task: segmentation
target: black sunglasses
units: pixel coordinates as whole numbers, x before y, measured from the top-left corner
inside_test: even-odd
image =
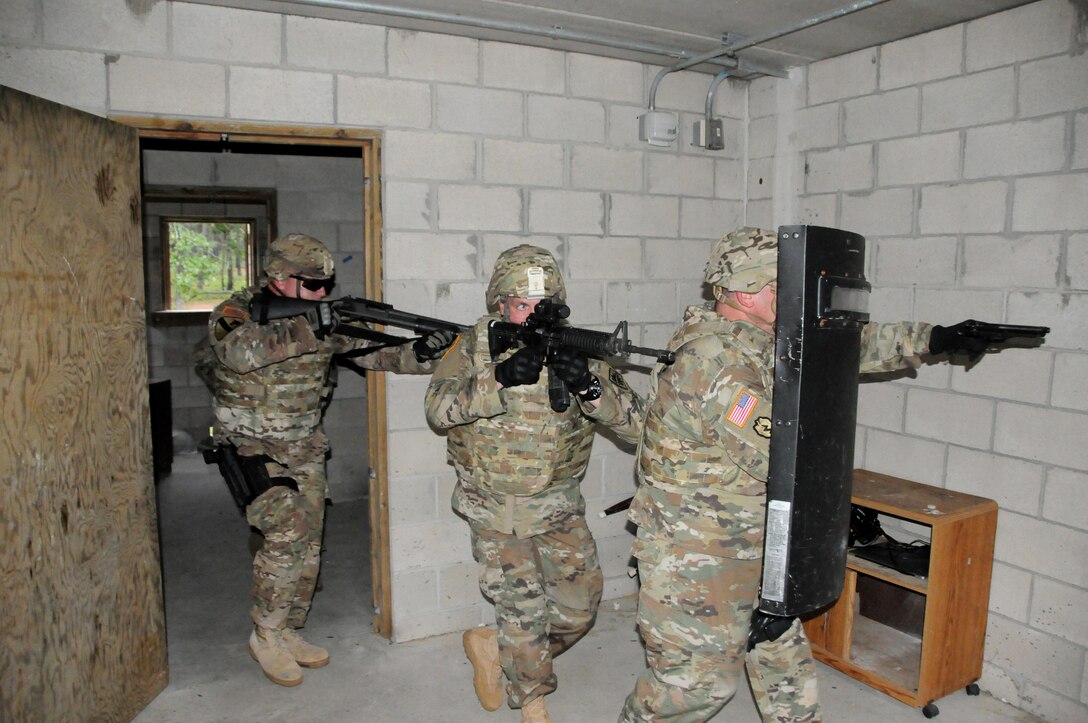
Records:
[[[328,294],[335,285],[335,278],[331,277],[326,279],[314,279],[297,276],[290,277],[298,280],[302,287],[310,291],[316,291],[324,289]]]

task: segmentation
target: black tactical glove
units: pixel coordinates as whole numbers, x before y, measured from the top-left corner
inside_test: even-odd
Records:
[[[565,384],[568,390],[573,394],[578,394],[588,389],[592,382],[594,376],[589,372],[588,363],[588,357],[580,351],[566,347],[560,347],[554,359],[549,363],[549,367]]]
[[[422,363],[440,358],[456,337],[457,333],[451,330],[435,330],[416,340],[413,345],[413,349],[417,362]]]
[[[305,312],[304,316],[309,323],[318,339],[322,339],[334,330],[338,326],[340,321],[338,316],[332,308],[330,303],[325,302],[320,302],[317,306],[310,310]]]
[[[987,340],[966,333],[966,321],[949,327],[935,325],[932,329],[929,345],[930,354],[941,354],[946,352],[950,354],[967,354],[973,361],[984,354],[988,346]]]
[[[499,384],[504,387],[533,384],[538,381],[543,365],[543,351],[534,347],[524,347],[505,360],[495,366],[495,377]]]

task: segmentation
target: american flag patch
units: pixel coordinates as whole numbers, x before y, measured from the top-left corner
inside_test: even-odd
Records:
[[[758,398],[745,391],[741,391],[733,406],[726,417],[728,421],[738,427],[743,428],[747,421],[759,402]]]

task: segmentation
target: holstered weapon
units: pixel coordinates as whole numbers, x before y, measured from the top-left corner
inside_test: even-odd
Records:
[[[202,450],[205,463],[217,465],[226,483],[234,501],[243,515],[247,506],[264,492],[275,486],[284,486],[298,492],[297,482],[289,477],[269,477],[265,463],[272,460],[265,455],[243,456],[238,454],[237,447],[229,442]]]

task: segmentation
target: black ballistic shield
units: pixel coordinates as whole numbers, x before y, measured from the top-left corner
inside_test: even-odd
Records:
[[[779,228],[776,354],[765,545],[760,610],[774,615],[799,616],[832,603],[841,593],[844,579],[851,501],[861,330],[868,317],[869,284],[864,279],[864,237],[847,231],[813,226],[783,226]]]

